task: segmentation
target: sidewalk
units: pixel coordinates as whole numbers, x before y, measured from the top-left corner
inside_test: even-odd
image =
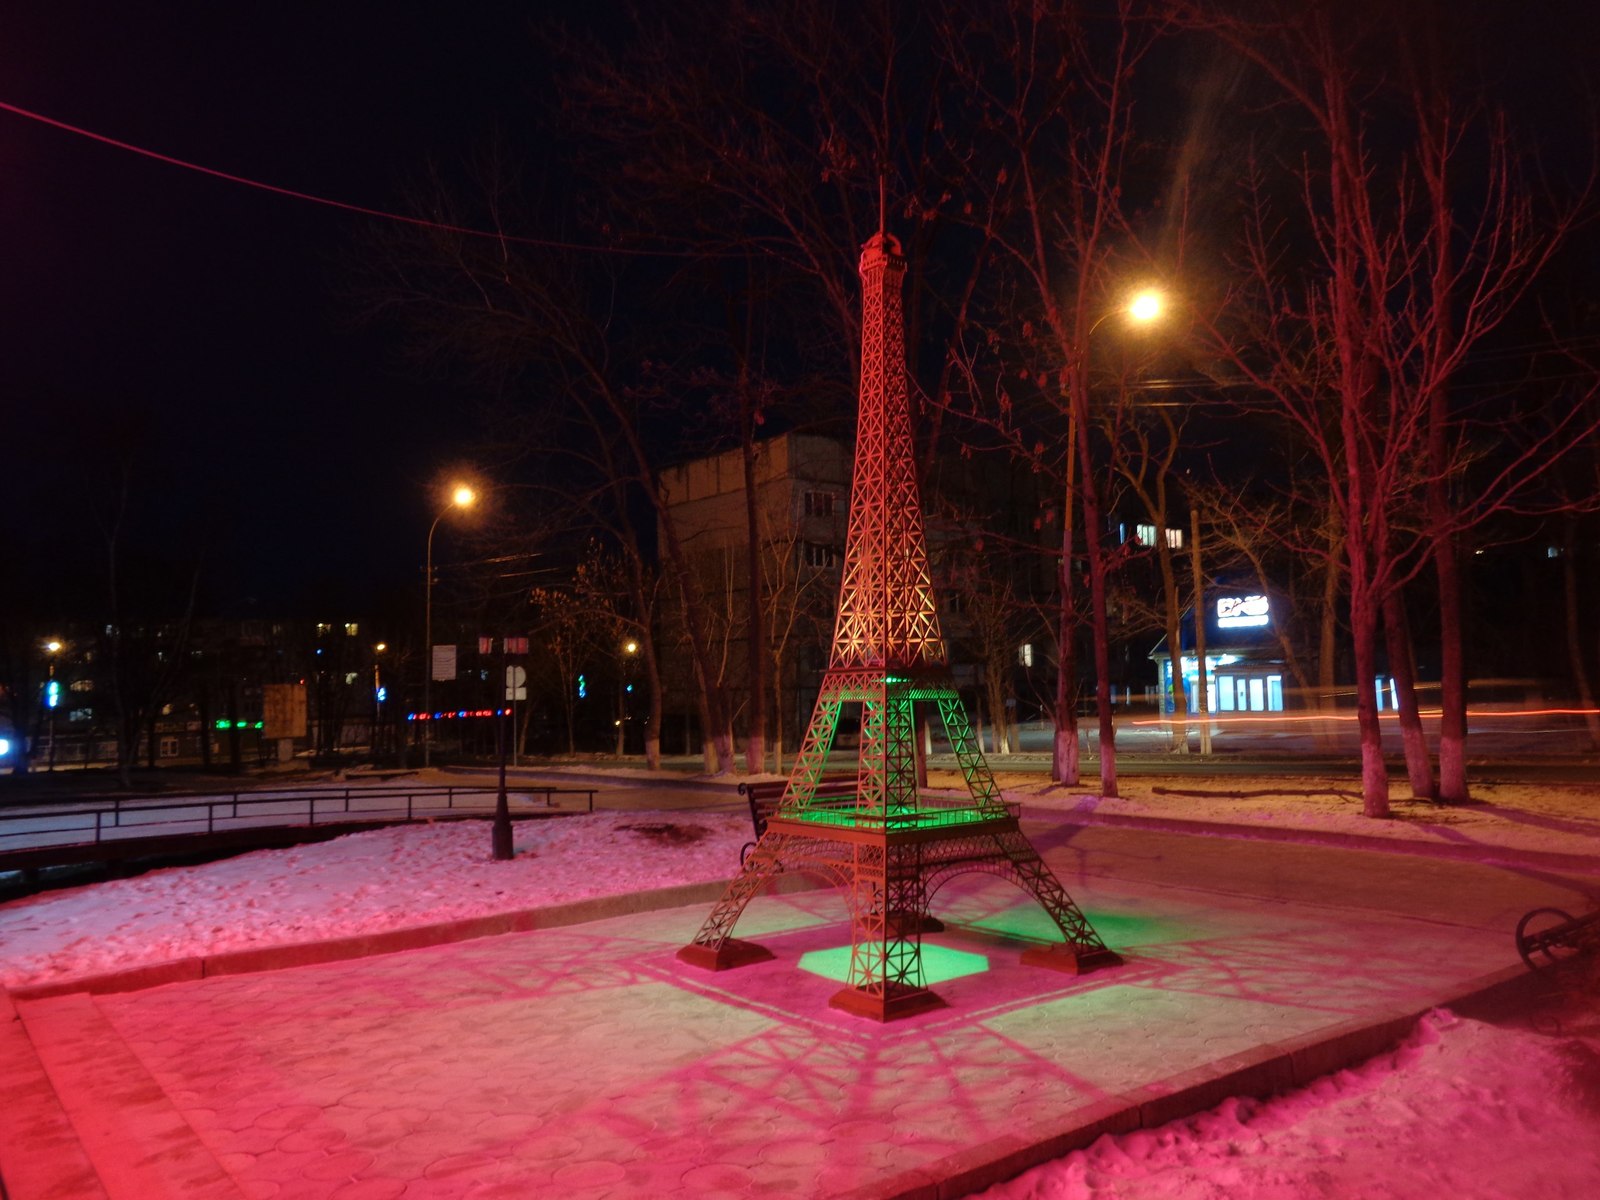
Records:
[[[1398,1039],[1421,1011],[1522,983],[1506,922],[1537,903],[1575,904],[1594,889],[1526,871],[1440,861],[1390,912],[1324,889],[1293,899],[1294,879],[1314,867],[1366,880],[1372,856],[1226,842],[1241,895],[1211,889],[1171,856],[1194,839],[1067,826],[1059,817],[1027,821],[1029,834],[1125,966],[1075,979],[1020,966],[1017,936],[1046,936],[1042,913],[1006,882],[963,876],[940,893],[935,909],[952,927],[927,939],[930,981],[949,1007],[882,1027],[828,1009],[849,941],[842,900],[829,890],[757,898],[738,930],[774,950],[777,960],[712,976],[673,958],[707,913],[704,902],[359,959],[104,994],[15,995],[16,1021],[0,1010],[1,1057],[27,1103],[8,1107],[0,1160],[13,1200],[44,1196],[483,1197],[959,1196],[1113,1130],[1151,1126],[1233,1095],[1278,1089],[1361,1059]],[[1475,899],[1458,913],[1442,893],[1444,881]],[[1385,871],[1380,888],[1401,888],[1406,874]]]

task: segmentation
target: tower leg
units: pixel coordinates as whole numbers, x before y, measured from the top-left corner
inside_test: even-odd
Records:
[[[731,938],[733,928],[750,900],[779,872],[786,851],[795,839],[768,831],[746,858],[738,875],[733,879],[691,943],[678,951],[677,957],[686,963],[709,970],[723,970],[771,959],[772,953],[758,944]]]
[[[925,986],[921,960],[921,934],[926,913],[926,891],[915,846],[909,855],[898,850],[859,849],[849,896],[852,922],[852,954],[847,986],[829,999],[832,1007],[881,1021],[889,1021],[944,1005],[944,1001]]]
[[[1121,957],[1106,947],[1085,916],[1018,828],[992,836],[996,849],[1008,862],[1013,879],[1037,900],[1063,934],[1064,944],[1024,951],[1022,962],[1076,974],[1121,963]]]

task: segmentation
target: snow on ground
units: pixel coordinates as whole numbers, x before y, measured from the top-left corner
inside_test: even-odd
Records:
[[[983,1193],[991,1200],[1079,1197],[1276,1200],[1354,1196],[1425,1200],[1447,1197],[1591,1197],[1600,1194],[1600,1009],[1592,997],[1567,1009],[1567,1028],[1584,1036],[1554,1036],[1432,1014],[1400,1049],[1270,1102],[1235,1098],[1202,1115],[1157,1129],[1108,1138]],[[0,984],[13,986],[217,951],[316,940],[692,882],[726,880],[749,830],[742,813],[604,811],[581,817],[516,823],[516,859],[492,862],[486,821],[378,829],[326,842],[42,894],[0,905]],[[1379,823],[1363,818],[1348,782],[1294,779],[1124,780],[1122,799],[1108,800],[1020,777],[1002,780],[1009,796],[1034,807],[1110,812],[1600,854],[1600,789],[1480,784],[1484,805],[1446,810],[1396,800],[1397,820]]]
[[[1314,1197],[1386,1197],[1403,1200],[1528,1198],[1586,1200],[1600,1194],[1600,1024],[1591,1005],[1587,1037],[1554,1037],[1457,1018],[1442,1009],[1429,1014],[1397,1050],[1268,1101],[1232,1098],[1208,1112],[1155,1129],[1101,1138],[1086,1149],[1052,1161],[980,1194],[986,1200],[1065,1200],[1087,1196],[1123,1200],[1307,1200]]]
[[[1064,787],[1019,774],[997,776],[1006,795],[1032,809],[1196,821],[1408,840],[1491,850],[1498,848],[1600,856],[1600,784],[1546,783],[1473,783],[1474,805],[1442,806],[1411,799],[1404,786],[1392,789],[1390,820],[1374,820],[1363,815],[1358,781],[1348,778],[1314,778],[1253,776],[1127,777],[1119,781],[1120,797],[1106,800],[1083,787]]]
[[[731,814],[610,810],[577,817],[515,822],[516,858],[505,863],[491,860],[489,822],[471,821],[385,828],[287,849],[258,851],[198,866],[157,870],[132,878],[55,891],[0,904],[0,986],[15,986],[224,951],[321,940],[696,882],[726,880],[737,869],[739,848],[749,837],[749,818]]]

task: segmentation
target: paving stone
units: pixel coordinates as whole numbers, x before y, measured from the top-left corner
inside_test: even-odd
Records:
[[[1436,923],[1293,902],[1269,906],[1173,888],[1160,894],[1103,880],[1074,884],[1075,896],[1096,911],[1155,914],[1125,968],[1076,978],[1026,968],[987,933],[929,936],[990,960],[986,972],[937,986],[951,1005],[884,1027],[826,1007],[839,983],[797,969],[802,955],[837,947],[847,934],[837,898],[805,893],[756,899],[739,933],[764,940],[777,958],[730,972],[702,974],[673,957],[705,917],[703,905],[252,975],[228,975],[96,998],[105,1034],[143,1065],[147,1083],[129,1096],[171,1106],[245,1194],[360,1200],[484,1197],[680,1197],[867,1194],[898,1179],[936,1180],[942,1164],[981,1164],[987,1146],[1010,1161],[1083,1121],[1103,1121],[1120,1096],[1195,1072],[1266,1043],[1313,1045],[1317,1031],[1396,1012],[1507,963],[1506,938],[1459,929],[1438,940]],[[940,893],[971,921],[1010,919],[1017,893],[1001,880],[965,876]],[[39,1001],[22,1016],[59,1044],[71,1023]]]

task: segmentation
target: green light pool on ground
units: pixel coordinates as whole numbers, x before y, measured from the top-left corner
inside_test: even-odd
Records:
[[[925,986],[932,986],[942,982],[987,971],[990,965],[986,956],[924,942],[921,954]],[[825,978],[847,983],[852,949],[849,945],[822,950],[807,952],[801,956],[799,963],[801,969]]]

